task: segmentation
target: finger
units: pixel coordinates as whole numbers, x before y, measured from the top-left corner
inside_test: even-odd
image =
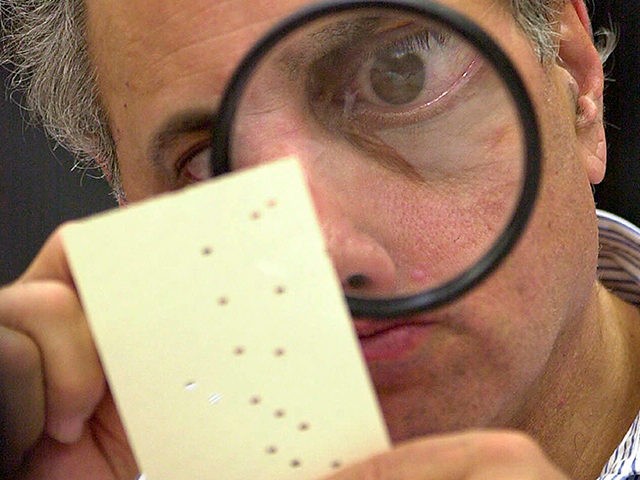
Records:
[[[366,461],[344,469],[330,478],[330,480],[352,480],[364,478],[371,480],[499,480],[519,480],[534,479],[565,480],[566,478],[549,460],[533,440],[518,432],[469,432],[442,436],[436,436],[406,444],[391,451],[376,456]]]
[[[32,319],[23,326],[41,347],[44,359],[47,403],[47,432],[59,441],[70,442],[78,438],[82,425],[104,393],[105,383],[100,364],[79,302],[63,245],[63,236],[68,223],[57,229],[49,238],[28,269],[17,281],[17,285],[26,285],[32,282],[55,281],[63,283],[55,287],[50,283],[46,288],[41,284],[30,293],[41,297],[32,303],[37,311],[16,313],[18,317]],[[36,320],[46,317],[46,322]]]
[[[37,346],[31,338],[19,332],[0,326],[0,449],[3,453],[0,457],[0,473],[3,478],[20,465],[23,455],[40,437],[44,428],[45,402],[40,352]]]
[[[406,479],[417,480],[436,480],[441,479],[456,480],[465,478],[467,472],[466,459],[468,455],[468,440],[465,436],[450,435],[446,436],[436,436],[402,445],[390,451],[375,456],[365,461],[346,468],[331,476],[329,480],[352,480],[364,478],[368,480],[402,480]]]
[[[105,382],[99,360],[79,301],[74,289],[60,282],[42,281],[41,282],[17,283],[0,291],[0,321],[5,327],[28,335],[39,348],[44,380],[46,404],[46,432],[57,440],[66,443],[76,441],[80,436],[84,421],[89,417],[104,394]]]

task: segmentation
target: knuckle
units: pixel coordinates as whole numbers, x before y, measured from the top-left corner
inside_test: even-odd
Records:
[[[50,318],[54,319],[77,320],[81,315],[81,310],[78,299],[74,290],[70,287],[61,282],[47,281],[38,284],[39,290],[36,294],[49,313]]]
[[[37,282],[15,283],[0,290],[0,325],[19,331],[25,332],[37,340],[37,332],[47,331],[51,326],[55,327],[61,322],[76,322],[82,319],[82,311],[79,300],[73,288],[61,282],[53,281],[35,281]]]

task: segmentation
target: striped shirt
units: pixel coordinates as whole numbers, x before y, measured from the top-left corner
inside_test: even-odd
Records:
[[[598,263],[598,272],[599,278],[603,285],[621,298],[633,304],[640,306],[640,228],[616,216],[606,212],[598,211],[600,247]],[[620,444],[612,455],[599,476],[598,480],[640,480],[640,415],[638,415]]]

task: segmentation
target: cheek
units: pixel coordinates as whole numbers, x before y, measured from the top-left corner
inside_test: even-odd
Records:
[[[555,333],[548,320],[554,318],[541,304],[539,295],[530,293],[527,288],[507,287],[506,282],[495,282],[493,278],[479,289],[473,291],[462,300],[440,312],[445,323],[434,338],[402,373],[403,382],[397,390],[378,387],[382,407],[393,437],[397,441],[424,434],[455,430],[463,428],[507,427],[527,397],[527,393],[543,374],[553,348]],[[378,379],[376,366],[371,369],[374,381]]]
[[[412,288],[419,288],[452,279],[478,261],[494,245],[512,218],[521,192],[525,162],[523,155],[523,135],[514,110],[506,102],[499,100],[494,103],[501,106],[486,114],[482,122],[470,122],[468,116],[476,107],[465,102],[464,108],[455,108],[428,124],[428,129],[400,130],[385,132],[381,136],[385,144],[390,146],[417,172],[417,178],[409,178],[387,173],[378,174],[383,180],[360,185],[361,191],[371,198],[371,211],[376,213],[366,221],[367,233],[380,241],[396,261],[405,282],[412,283]],[[426,283],[414,284],[419,277]]]
[[[505,229],[513,214],[520,193],[523,162],[521,156],[519,133],[497,121],[481,127],[455,141],[438,142],[434,137],[424,142],[420,149],[431,164],[431,168],[423,173],[419,182],[384,174],[386,180],[359,185],[364,196],[371,197],[370,206],[363,212],[371,212],[363,226],[371,236],[377,238],[394,259],[403,282],[415,289],[431,286],[451,279],[476,263],[493,246]]]

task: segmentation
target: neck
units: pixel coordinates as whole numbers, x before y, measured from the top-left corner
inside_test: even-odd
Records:
[[[526,431],[538,440],[551,459],[575,480],[596,478],[634,420],[640,408],[640,351],[637,347],[640,337],[640,315],[637,309],[620,300],[598,285],[592,302],[581,316],[581,321],[574,322],[559,338],[550,361],[551,367],[541,380],[514,423],[517,428]]]

